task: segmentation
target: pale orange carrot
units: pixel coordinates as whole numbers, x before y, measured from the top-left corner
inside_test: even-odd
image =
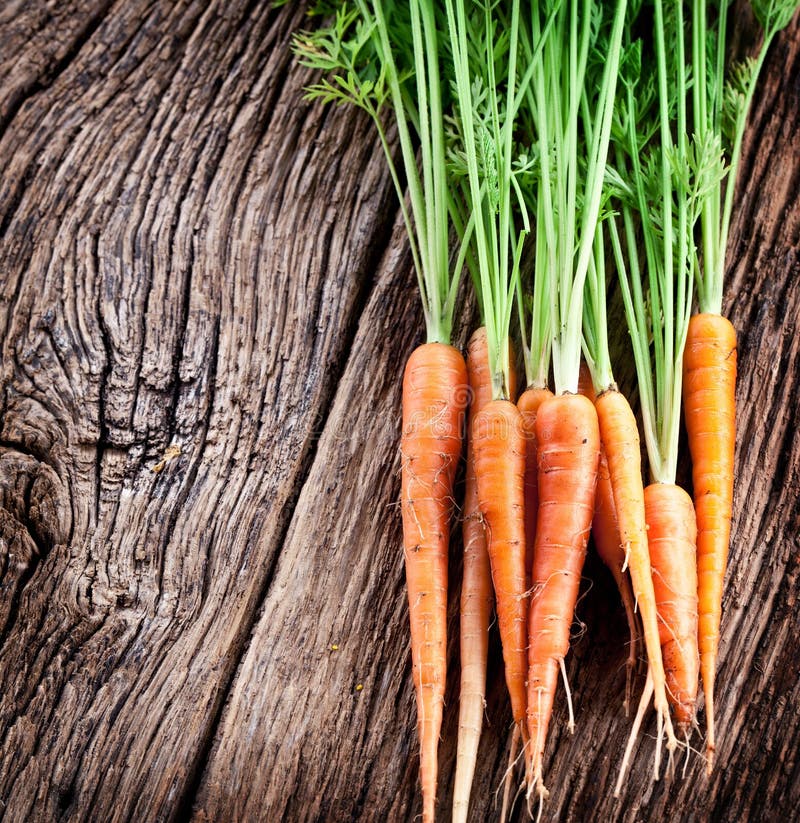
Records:
[[[493,602],[493,593],[486,532],[478,501],[477,482],[474,467],[474,446],[470,438],[467,445],[466,484],[462,528],[464,549],[460,620],[460,651],[461,677],[458,736],[453,804],[453,822],[466,821],[485,708],[485,701],[489,627]],[[492,398],[492,389],[485,327],[481,327],[474,332],[468,344],[467,363],[471,399],[469,410],[468,431],[474,419]],[[510,393],[514,393],[513,371],[510,376]]]
[[[735,389],[737,365],[736,333],[731,323],[721,315],[704,313],[693,316],[690,320],[684,356],[684,410],[693,470],[694,499],[697,523],[697,563],[699,610],[699,654],[705,699],[707,764],[708,772],[712,770],[715,747],[714,688],[720,631],[722,593],[729,546],[732,511],[735,439]]]
[[[528,603],[525,570],[525,440],[520,413],[515,404],[507,400],[492,400],[474,419],[471,430],[480,509],[487,529],[488,546],[507,684],[515,723],[524,726],[526,711],[527,640],[526,627]],[[522,733],[523,747],[528,737],[523,726]]]
[[[403,538],[409,601],[413,678],[416,690],[420,747],[420,772],[423,800],[423,821],[433,821],[436,797],[438,744],[442,720],[446,673],[447,564],[450,522],[453,505],[453,482],[461,452],[463,419],[467,400],[467,377],[464,359],[457,349],[443,343],[426,343],[413,352],[405,369],[403,387],[403,426],[401,450]]]
[[[686,739],[695,718],[695,707],[698,685],[699,663],[697,626],[698,612],[696,557],[696,538],[697,532],[694,509],[691,498],[681,487],[669,483],[653,483],[645,488],[645,508],[661,643],[669,700],[675,714],[678,729]]]
[[[529,791],[537,790],[541,800],[548,795],[543,779],[543,757],[560,667],[566,684],[564,658],[568,651],[571,627],[594,509],[594,498],[600,447],[600,438],[596,412],[592,403],[585,396],[566,393],[543,402],[538,411],[536,422],[539,503],[532,577],[533,590],[529,617],[528,728],[532,750],[532,778],[529,782]],[[574,724],[571,707],[571,698],[567,690],[571,729]]]

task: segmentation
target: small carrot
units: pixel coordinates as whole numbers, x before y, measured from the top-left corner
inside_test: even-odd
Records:
[[[592,530],[593,542],[598,555],[611,572],[617,585],[624,607],[629,630],[629,652],[626,667],[626,687],[624,704],[626,715],[629,711],[632,684],[638,658],[637,654],[639,623],[636,613],[636,605],[630,575],[627,570],[628,562],[626,549],[621,537],[607,457],[601,431],[601,446]],[[595,403],[596,397],[590,371],[585,361],[581,363],[578,387],[579,392]]]
[[[695,720],[695,707],[698,684],[699,664],[697,627],[698,611],[696,558],[696,540],[697,532],[694,509],[691,498],[681,487],[669,483],[653,483],[645,488],[645,507],[654,584],[659,620],[659,630],[669,699],[675,713],[678,729],[686,739]]]
[[[525,563],[527,584],[530,589],[530,578],[532,570],[538,508],[538,489],[537,444],[535,430],[536,417],[541,403],[554,395],[547,387],[531,385],[520,397],[517,404],[521,414],[524,433],[526,440],[525,504],[526,559]]]
[[[484,518],[480,511],[474,462],[474,446],[470,438],[467,447],[466,482],[462,530],[464,547],[460,618],[460,651],[461,673],[458,735],[453,805],[453,822],[466,821],[484,714],[490,617],[494,600]],[[468,429],[475,418],[493,397],[485,327],[479,327],[470,338],[466,359],[471,399],[469,410]],[[510,393],[514,394],[513,370],[510,374]]]
[[[538,470],[539,505],[532,577],[533,591],[529,619],[528,731],[532,748],[532,788],[536,785],[541,798],[548,796],[543,781],[543,755],[560,667],[566,683],[564,660],[569,648],[570,632],[594,509],[594,497],[600,449],[600,438],[596,412],[592,403],[583,395],[563,394],[542,403],[537,414]],[[570,731],[574,727],[569,689]]]
[[[446,673],[446,629],[449,526],[453,505],[453,483],[461,451],[461,431],[466,405],[467,374],[464,359],[457,349],[443,343],[426,343],[412,353],[405,370],[403,386],[403,426],[401,449],[403,537],[410,613],[413,678],[417,696],[420,766],[423,800],[423,817],[427,822],[434,819],[437,777],[437,751],[442,720]]]
[[[525,569],[525,439],[520,412],[512,402],[503,399],[490,401],[474,419],[471,430],[479,504],[486,525],[488,545],[507,683],[515,723],[523,725],[526,717],[527,637],[527,593]],[[528,734],[522,728],[523,746]]]
[[[595,509],[592,525],[592,538],[598,555],[611,572],[619,591],[626,615],[629,633],[629,647],[626,665],[626,687],[624,705],[626,716],[629,711],[633,679],[638,660],[639,621],[636,614],[636,604],[630,575],[626,568],[626,552],[621,538],[611,479],[606,454],[601,444],[601,451],[595,500]]]
[[[694,498],[697,522],[697,562],[699,613],[699,650],[706,711],[708,770],[712,769],[715,747],[714,702],[714,682],[719,643],[722,593],[730,539],[733,490],[735,433],[735,390],[737,359],[736,333],[731,323],[719,314],[703,313],[690,318],[684,357],[684,412],[693,467]]]

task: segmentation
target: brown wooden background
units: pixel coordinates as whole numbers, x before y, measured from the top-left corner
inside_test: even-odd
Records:
[[[374,133],[361,115],[300,102],[309,73],[291,64],[289,34],[303,21],[302,8],[236,0],[7,0],[0,6],[0,817],[7,821],[413,820],[418,811],[417,752],[400,531],[397,444],[401,368],[422,333],[422,320],[394,197]],[[546,766],[552,793],[547,820],[780,820],[800,809],[800,627],[798,620],[800,497],[800,28],[795,21],[770,53],[747,139],[729,260],[729,311],[740,333],[738,484],[719,676],[720,766],[709,781],[694,756],[684,778],[649,784],[652,740],[645,741],[623,800],[611,799],[612,782],[628,726],[622,717],[624,618],[607,571],[593,558],[586,566],[587,590],[577,612],[586,628],[568,659],[579,731],[566,735],[563,700],[556,712]],[[495,643],[487,716],[474,792],[473,820],[491,819],[504,765],[510,717]],[[450,686],[441,756],[440,809],[446,820],[452,788],[457,712],[457,649],[451,644]],[[456,638],[460,546],[452,545],[452,638]]]

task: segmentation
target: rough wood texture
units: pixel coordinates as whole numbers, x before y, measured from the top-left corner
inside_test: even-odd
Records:
[[[0,817],[9,821],[92,820],[413,820],[420,808],[398,497],[399,375],[421,332],[421,314],[390,184],[370,125],[352,113],[299,102],[308,73],[292,65],[286,45],[303,12],[293,4],[277,13],[259,2],[12,0],[0,7],[0,566]],[[719,676],[719,768],[709,782],[694,756],[684,778],[649,784],[651,741],[643,742],[623,800],[611,800],[612,779],[628,728],[621,715],[624,680],[624,618],[607,571],[591,560],[585,575],[594,582],[578,608],[586,627],[568,660],[579,730],[565,735],[565,706],[558,706],[546,766],[552,794],[546,820],[781,819],[800,806],[800,646],[796,618],[800,552],[800,328],[800,27],[796,24],[776,44],[767,62],[747,144],[731,247],[728,309],[740,332],[738,487]],[[489,820],[502,775],[510,717],[496,644],[472,819]],[[450,685],[441,756],[440,806],[444,820],[451,796],[457,708],[455,643],[451,643]],[[460,546],[452,545],[451,638],[455,638]]]

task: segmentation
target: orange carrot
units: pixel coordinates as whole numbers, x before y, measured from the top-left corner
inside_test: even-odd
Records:
[[[596,515],[592,530],[598,552],[616,577],[629,567],[631,573],[626,586],[617,580],[627,613],[632,647],[628,662],[629,676],[626,685],[626,714],[629,706],[630,675],[636,663],[634,637],[638,627],[633,606],[639,605],[649,664],[649,676],[659,721],[654,774],[658,774],[660,767],[661,723],[665,725],[668,751],[673,751],[677,745],[669,712],[663,659],[661,654],[655,594],[647,537],[639,435],[635,417],[626,398],[618,390],[614,382],[610,382],[597,397],[582,364],[578,389],[594,400],[601,436],[601,457],[596,498]],[[616,544],[612,543],[609,522],[613,516],[617,531]]]
[[[537,442],[535,432],[535,423],[538,410],[543,401],[554,396],[548,388],[531,386],[520,397],[517,404],[521,414],[526,443],[525,502],[526,566],[526,577],[528,588],[530,588],[530,578],[532,570],[538,508]]]
[[[564,658],[568,651],[571,627],[594,509],[594,498],[600,447],[600,438],[596,412],[591,402],[586,397],[566,393],[545,401],[539,408],[536,421],[539,504],[532,578],[533,591],[529,621],[528,731],[532,748],[532,779],[529,783],[529,793],[536,786],[541,800],[548,794],[543,782],[543,757],[559,669],[566,680]],[[567,690],[571,730],[574,725],[571,708],[571,699]]]
[[[694,315],[690,320],[684,358],[684,411],[693,466],[694,499],[697,523],[697,562],[699,609],[699,653],[705,699],[708,771],[712,770],[715,747],[714,704],[714,684],[720,632],[721,604],[731,528],[735,435],[735,388],[737,364],[736,333],[731,323],[719,314]]]
[[[624,705],[626,716],[629,710],[633,676],[637,663],[637,653],[639,622],[636,613],[636,603],[629,573],[626,571],[628,564],[625,547],[621,538],[608,463],[601,430],[601,448],[595,499],[595,509],[592,525],[592,537],[598,555],[611,572],[617,585],[626,614],[630,636],[626,678],[626,687]],[[578,383],[578,391],[596,404],[596,397],[591,375],[586,362],[582,360]],[[642,520],[644,515],[642,500]]]
[[[526,697],[525,686],[527,671],[526,645],[527,597],[525,570],[525,440],[520,412],[509,400],[492,400],[474,419],[471,430],[479,503],[487,529],[488,546],[505,669],[514,721],[522,726],[523,747],[528,739],[523,725],[526,714]]]
[[[677,485],[666,483],[654,483],[645,488],[645,507],[660,635],[668,695],[674,711],[679,732],[686,738],[694,721],[699,669],[698,638],[697,631],[698,611],[696,559],[696,541],[697,531],[693,504],[688,494]]]
[[[461,685],[460,689],[459,722],[453,806],[453,822],[466,821],[484,714],[488,647],[488,634],[493,601],[493,594],[486,533],[478,502],[477,482],[474,467],[474,446],[470,439],[467,446],[466,483],[462,530],[464,547],[460,626]],[[468,426],[492,398],[492,389],[485,327],[481,327],[474,332],[468,344],[467,365],[471,397]],[[514,393],[512,371],[510,393]]]
[[[405,370],[403,388],[403,429],[401,447],[403,535],[410,617],[413,678],[417,695],[420,771],[423,799],[423,821],[433,821],[436,797],[438,741],[441,727],[446,677],[446,629],[449,523],[453,505],[453,482],[461,451],[461,431],[467,398],[465,361],[457,349],[443,343],[427,343],[413,351]]]
[[[638,661],[638,651],[639,623],[636,613],[636,605],[629,573],[625,569],[625,549],[622,544],[607,459],[605,452],[601,447],[595,503],[595,510],[592,522],[592,537],[598,555],[611,572],[619,591],[625,611],[630,635],[628,658],[626,662],[626,685],[624,705],[626,716],[629,711],[633,677]]]

